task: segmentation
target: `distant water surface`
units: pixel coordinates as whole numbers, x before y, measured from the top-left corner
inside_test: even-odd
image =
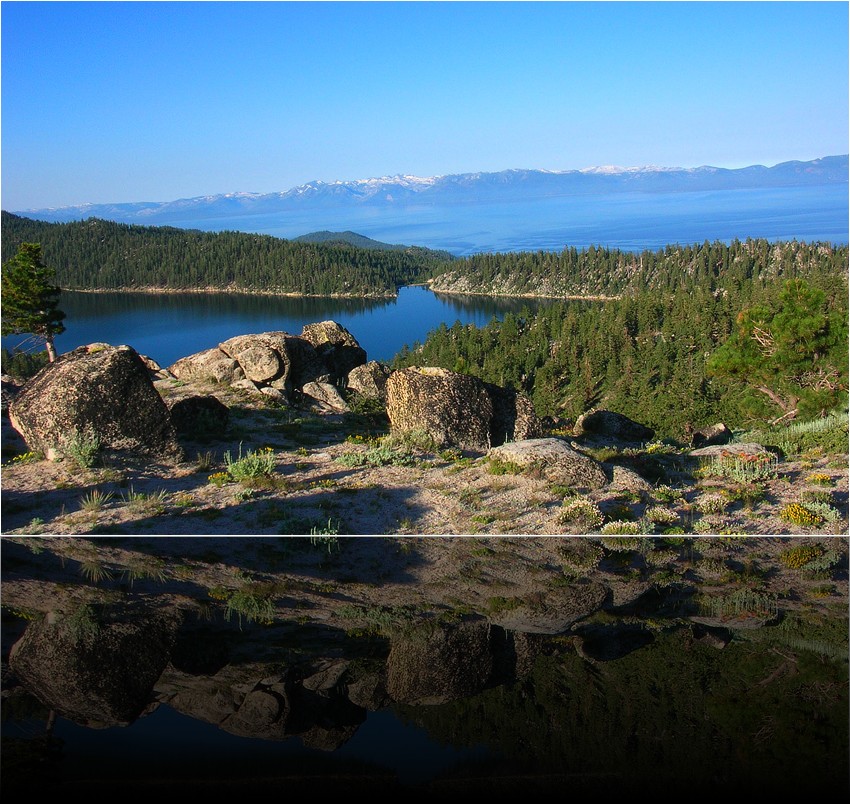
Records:
[[[451,327],[456,321],[482,326],[508,312],[537,308],[542,302],[533,300],[437,295],[421,285],[401,288],[396,299],[363,299],[280,297],[232,293],[101,293],[63,292],[59,306],[66,314],[66,331],[56,338],[57,351],[65,352],[84,344],[104,342],[114,345],[126,344],[166,366],[185,356],[211,348],[236,335],[274,331],[285,331],[298,336],[305,324],[332,319],[348,329],[366,351],[368,359],[389,362],[405,346],[424,341],[428,333],[443,323]],[[21,342],[23,338],[3,337],[3,345],[9,349]]]

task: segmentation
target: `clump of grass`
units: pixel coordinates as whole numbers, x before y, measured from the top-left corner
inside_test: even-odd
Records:
[[[110,580],[113,574],[104,566],[100,560],[94,557],[87,557],[81,561],[80,570],[81,575],[87,580],[95,584],[105,580]]]
[[[748,589],[740,589],[730,594],[716,597],[703,597],[700,601],[700,612],[705,616],[716,618],[725,618],[733,616],[754,616],[772,618],[778,614],[778,603],[776,598],[770,594]]]
[[[274,622],[275,608],[271,590],[265,589],[263,585],[249,585],[248,587],[234,591],[228,596],[225,606],[225,617],[229,622],[236,614],[241,629],[243,616],[247,622],[257,622],[261,624],[270,625]]]
[[[653,489],[652,493],[657,501],[671,503],[680,500],[683,495],[683,490],[670,487],[669,485],[662,484]]]
[[[203,453],[197,452],[196,467],[196,471],[203,472],[209,471],[215,464],[214,456],[212,451],[206,451]]]
[[[779,459],[773,453],[754,453],[724,451],[716,455],[702,467],[702,472],[707,475],[730,478],[740,483],[749,483],[776,478],[778,474]]]
[[[162,513],[165,509],[165,502],[168,496],[168,492],[164,489],[149,493],[135,491],[132,485],[128,490],[121,495],[122,499],[128,506],[132,510],[137,512]]]
[[[165,563],[162,559],[154,557],[134,559],[122,572],[122,577],[132,587],[135,581],[150,580],[156,581],[161,583],[166,581],[167,576]]]
[[[101,628],[100,622],[94,609],[90,604],[82,604],[75,609],[66,619],[66,624],[69,632],[72,638],[75,642],[86,641],[95,637],[100,632]]]
[[[613,552],[639,552],[643,550],[645,542],[644,538],[629,538],[608,537],[599,539],[605,548]]]
[[[80,508],[85,511],[92,512],[96,512],[101,511],[106,504],[112,500],[114,496],[112,492],[104,492],[98,489],[94,489],[80,499]]]

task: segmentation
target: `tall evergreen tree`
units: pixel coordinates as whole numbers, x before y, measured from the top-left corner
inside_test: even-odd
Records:
[[[53,362],[56,357],[53,338],[65,330],[64,323],[65,313],[58,309],[60,290],[53,282],[54,272],[42,262],[40,244],[21,243],[17,254],[2,266],[2,295],[0,299],[2,306],[2,335],[29,333],[44,341],[49,360]]]

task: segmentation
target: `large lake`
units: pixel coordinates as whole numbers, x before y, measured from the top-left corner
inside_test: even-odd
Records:
[[[334,320],[349,330],[366,351],[369,359],[390,362],[403,346],[425,341],[428,332],[445,322],[449,327],[457,321],[482,325],[509,312],[536,308],[541,302],[533,300],[438,295],[421,286],[401,287],[397,298],[376,300],[362,299],[279,297],[232,293],[170,293],[164,294],[63,292],[59,306],[66,314],[66,331],[56,339],[57,351],[64,352],[88,343],[105,342],[114,345],[126,344],[166,366],[185,356],[213,347],[236,335],[281,330],[298,336],[305,324],[326,320]],[[3,345],[9,349],[21,342],[22,338],[3,337]]]

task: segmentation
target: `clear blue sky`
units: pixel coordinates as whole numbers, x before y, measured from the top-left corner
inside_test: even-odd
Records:
[[[159,201],[236,191],[279,192],[310,180],[346,180],[404,173],[425,176],[512,168],[573,169],[596,165],[741,166],[848,153],[848,2],[104,2],[21,2],[2,0],[2,209],[17,210],[91,202]]]

